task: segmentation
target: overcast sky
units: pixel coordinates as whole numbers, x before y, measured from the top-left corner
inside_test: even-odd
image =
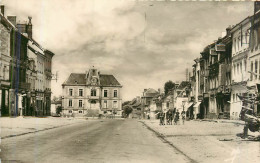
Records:
[[[84,73],[92,66],[96,67],[104,74],[113,74],[123,86],[123,100],[130,100],[136,96],[140,96],[143,88],[163,88],[164,83],[169,80],[176,81],[185,80],[185,69],[190,68],[194,62],[193,60],[199,56],[204,47],[220,37],[228,26],[237,24],[245,18],[253,13],[253,2],[142,2],[115,0],[76,0],[78,1],[67,0],[0,0],[0,3],[6,6],[5,11],[6,15],[17,15],[20,22],[27,21],[27,16],[32,16],[33,30],[33,37],[44,47],[54,52],[55,56],[53,59],[53,73],[58,71],[59,75],[58,82],[52,81],[52,87],[53,95],[57,96],[61,94],[61,85],[72,72]]]

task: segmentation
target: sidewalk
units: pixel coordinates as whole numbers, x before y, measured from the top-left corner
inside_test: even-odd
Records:
[[[244,125],[246,123],[243,121],[239,120],[235,120],[221,119],[203,119],[199,120],[195,120],[198,121],[206,121],[210,122],[223,123],[231,123],[240,125]]]
[[[59,127],[73,124],[83,122],[81,121],[86,121],[86,117],[85,119],[76,118],[72,118],[52,117],[41,118],[33,117],[19,117],[13,118],[5,117],[1,117],[0,120],[1,134],[1,138],[4,139],[10,137],[12,137],[26,134],[31,133],[33,133],[41,131]]]
[[[226,120],[208,120],[204,121],[198,120],[185,121],[184,126],[181,121],[179,125],[169,125],[159,126],[159,120],[143,120],[142,122],[160,138],[174,148],[184,153],[197,162],[217,162],[215,163],[224,162],[232,162],[232,158],[236,162],[241,162],[245,163],[250,162],[260,162],[260,149],[259,142],[246,140],[239,137],[237,135],[243,132],[243,122]],[[249,135],[259,136],[259,132],[254,132],[256,133],[249,132]]]

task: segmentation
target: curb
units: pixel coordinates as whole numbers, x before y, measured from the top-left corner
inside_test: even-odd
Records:
[[[0,138],[1,139],[5,139],[14,137],[21,136],[29,134],[37,133],[43,131],[45,131],[58,128],[66,126],[70,126],[71,125],[80,123],[81,122],[76,122],[78,123],[74,123],[65,125],[56,126],[48,128],[46,128],[39,130],[29,132],[25,132],[14,135],[9,135],[1,137]]]
[[[149,126],[143,121],[138,121],[140,122],[149,130],[153,132],[153,134],[154,132],[156,136],[165,143],[167,143],[169,145],[181,154],[185,156],[191,163],[198,163],[198,162],[191,158],[182,151],[175,146],[174,146],[172,142],[168,141],[164,135],[153,129]]]

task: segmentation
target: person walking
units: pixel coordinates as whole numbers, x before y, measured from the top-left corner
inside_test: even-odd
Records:
[[[184,109],[181,113],[183,125],[184,125],[185,121],[185,113]]]
[[[174,123],[176,126],[178,124],[179,118],[179,111],[177,110],[175,114]]]
[[[164,115],[162,111],[161,111],[159,115],[160,121],[160,125],[164,125]]]

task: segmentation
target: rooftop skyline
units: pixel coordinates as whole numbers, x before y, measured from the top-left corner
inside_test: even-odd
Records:
[[[123,100],[130,100],[136,96],[140,96],[144,88],[163,88],[164,83],[170,80],[175,81],[180,81],[185,80],[185,69],[188,68],[191,70],[194,59],[200,56],[200,52],[209,44],[221,37],[229,25],[235,25],[253,13],[253,2],[170,2],[166,1],[158,2],[119,1],[83,0],[78,0],[76,3],[69,0],[41,0],[37,1],[31,0],[25,0],[21,1],[13,0],[2,0],[0,3],[6,5],[5,15],[16,15],[19,22],[28,20],[27,16],[32,16],[33,32],[33,37],[45,48],[49,49],[55,53],[53,60],[53,73],[59,71],[59,77],[58,82],[52,81],[52,91],[54,96],[61,95],[61,84],[69,77],[70,73],[84,73],[94,65],[103,74],[113,74],[122,86]]]

